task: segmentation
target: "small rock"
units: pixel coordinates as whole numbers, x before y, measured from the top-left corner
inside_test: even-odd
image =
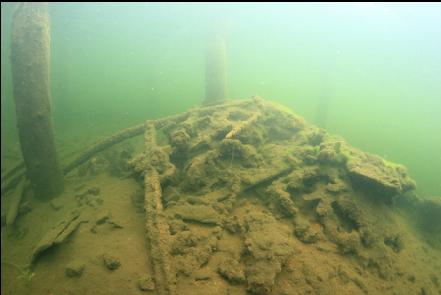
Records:
[[[18,215],[24,215],[28,213],[32,210],[32,208],[29,201],[26,202],[20,205],[19,209],[18,210]]]
[[[339,193],[347,190],[345,183],[343,181],[339,180],[334,183],[330,183],[326,185],[326,191],[331,192],[329,193],[337,194]]]
[[[207,280],[211,279],[211,275],[205,270],[202,269],[197,271],[194,274],[194,278],[196,281]]]
[[[113,229],[119,229],[124,228],[124,226],[118,222],[111,220],[106,222],[111,225]]]
[[[51,200],[50,204],[53,209],[57,211],[61,209],[62,207],[63,209],[64,204],[64,200],[63,200],[59,197],[60,198],[55,198],[52,200]]]
[[[100,188],[96,187],[92,187],[88,189],[87,192],[88,193],[92,195],[93,195],[97,196],[100,192]]]
[[[312,244],[318,242],[321,238],[321,234],[320,230],[316,227],[310,227],[309,225],[306,227],[296,227],[294,231],[294,235],[302,242],[306,244]]]
[[[229,282],[233,284],[240,284],[244,282],[245,282],[245,276],[242,265],[237,261],[231,258],[226,259],[228,260],[223,261],[218,265],[218,269],[217,270],[220,275]]]
[[[398,234],[395,235],[387,236],[384,238],[384,244],[388,246],[396,253],[400,252],[404,247],[404,242],[402,237]]]
[[[111,217],[111,212],[109,211],[104,211],[106,212],[102,212],[97,215],[96,224],[98,224],[99,225],[104,223],[108,221]]]
[[[101,205],[103,204],[103,202],[102,198],[94,196],[90,196],[90,197],[86,199],[86,203],[87,205],[96,209]]]
[[[103,260],[106,267],[110,270],[114,270],[118,268],[121,264],[118,258],[108,255],[109,254],[104,254],[103,256]]]
[[[145,291],[151,291],[155,289],[155,284],[153,280],[150,275],[146,274],[145,273],[138,281],[138,286],[140,290]]]
[[[68,264],[65,269],[65,275],[68,277],[80,277],[84,271],[85,265],[84,263],[76,261],[75,261]]]
[[[168,222],[169,224],[169,230],[171,235],[174,235],[182,231],[184,231],[188,230],[188,225],[181,220],[179,219],[173,219]]]

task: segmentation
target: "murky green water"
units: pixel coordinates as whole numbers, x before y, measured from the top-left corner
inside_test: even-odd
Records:
[[[353,145],[407,166],[412,177],[417,181],[420,193],[428,196],[441,194],[441,135],[441,82],[441,36],[438,29],[441,25],[441,5],[437,4],[234,4],[87,4],[83,3],[67,4],[50,4],[52,39],[52,87],[55,127],[59,145],[69,150],[81,149],[86,143],[149,118],[155,118],[183,111],[202,102],[204,95],[204,59],[207,40],[218,23],[222,23],[225,31],[228,54],[228,70],[229,96],[233,99],[256,95],[285,104],[310,121],[319,123],[331,132],[342,135]],[[12,12],[16,4],[2,2],[1,19],[1,118],[2,152],[14,161],[19,153],[16,131],[9,58],[10,31]]]

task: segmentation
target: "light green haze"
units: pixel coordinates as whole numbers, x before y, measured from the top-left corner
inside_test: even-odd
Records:
[[[418,185],[419,193],[425,196],[441,195],[441,3],[435,3],[333,3],[241,3],[210,4],[198,3],[50,3],[52,50],[52,100],[57,142],[60,150],[77,151],[101,137],[151,118],[155,118],[183,111],[201,104],[204,97],[204,66],[207,41],[220,26],[225,34],[228,59],[228,96],[232,99],[248,98],[255,95],[284,104],[309,121],[345,138],[352,145],[406,166]],[[16,3],[1,3],[1,115],[2,153],[12,158],[19,153],[9,58],[11,19]]]

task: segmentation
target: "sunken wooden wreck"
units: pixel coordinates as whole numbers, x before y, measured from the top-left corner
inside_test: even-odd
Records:
[[[144,151],[122,161],[126,175],[137,180],[143,191],[132,199],[144,217],[146,249],[148,259],[147,278],[140,286],[141,291],[164,294],[435,294],[441,290],[436,266],[420,262],[425,253],[417,252],[421,245],[431,245],[436,253],[441,248],[440,229],[441,203],[436,200],[421,200],[415,194],[415,184],[404,167],[350,146],[344,140],[310,124],[282,106],[257,98],[189,110],[184,113],[157,120],[151,120],[98,142],[66,166],[65,171],[84,170],[102,150],[133,136],[144,134]],[[29,264],[34,267],[44,252],[60,244],[79,227],[89,227],[96,232],[97,225],[107,223],[121,229],[109,216],[97,217],[102,201],[95,200],[96,190],[84,188],[85,192],[76,196],[78,205],[64,222],[57,222],[30,253]],[[416,279],[407,264],[426,268]],[[403,220],[414,226],[416,234],[403,229]]]

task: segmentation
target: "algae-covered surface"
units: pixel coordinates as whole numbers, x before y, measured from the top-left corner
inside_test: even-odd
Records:
[[[24,196],[14,226],[5,226],[4,219],[13,192],[2,197],[2,287],[1,294],[383,294],[441,294],[441,198],[421,199],[415,193],[416,185],[403,167],[348,145],[345,140],[310,124],[282,106],[257,98],[210,107],[192,109],[184,114],[145,124],[145,134],[102,151],[67,175],[65,193],[50,202],[40,202],[30,194]]]

